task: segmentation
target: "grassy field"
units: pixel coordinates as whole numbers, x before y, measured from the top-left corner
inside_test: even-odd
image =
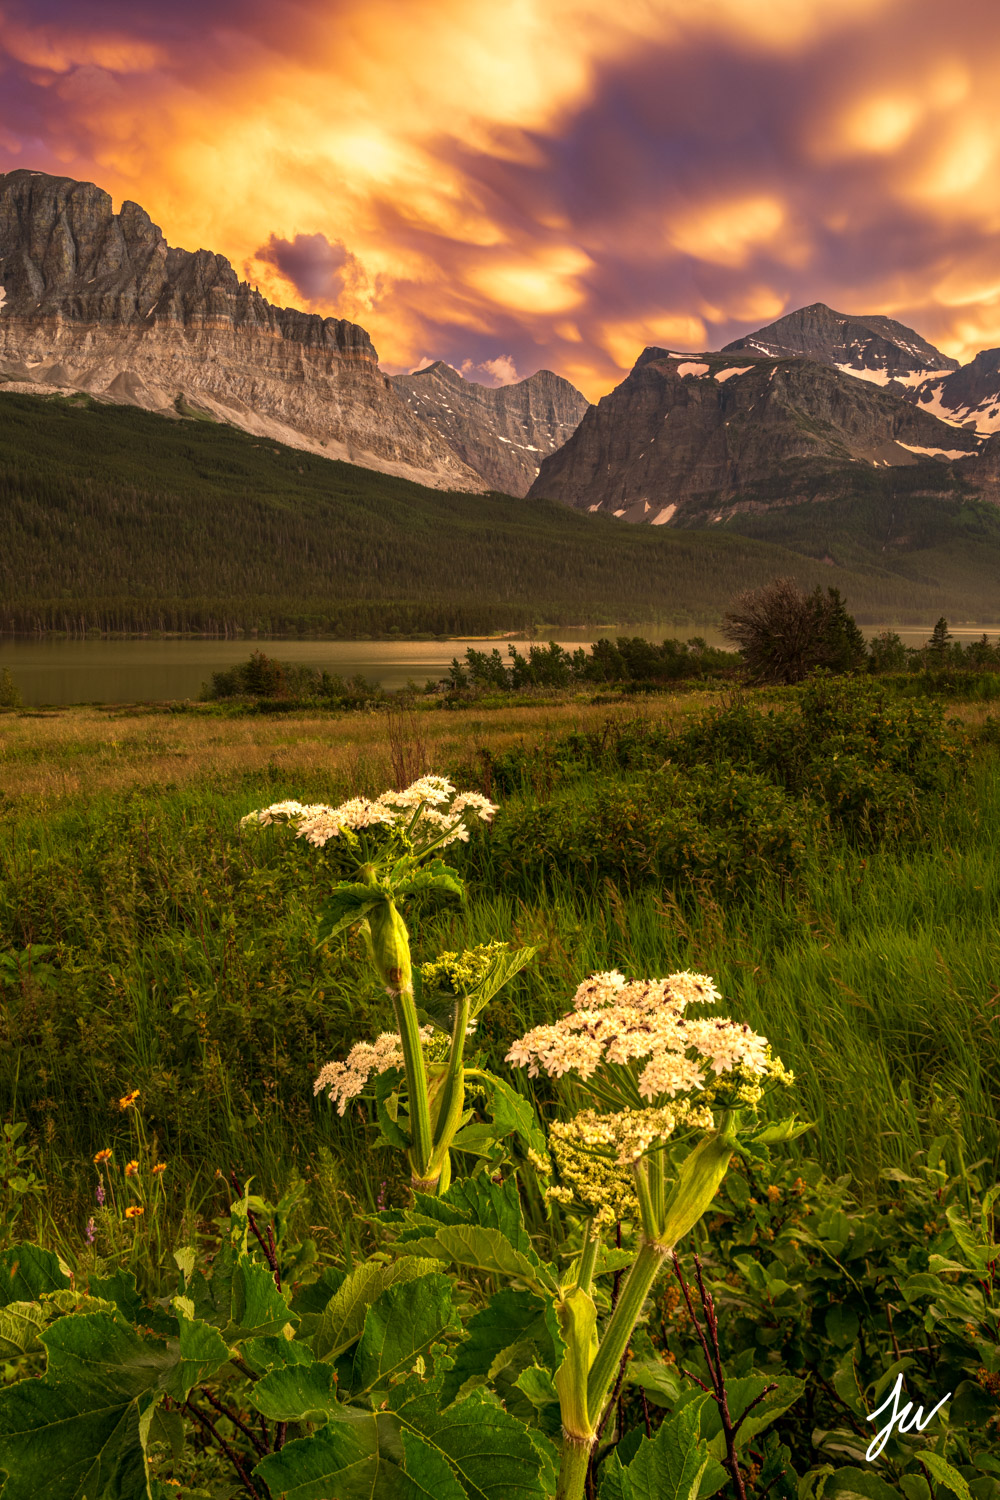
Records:
[[[683,693],[625,705],[565,701],[514,708],[280,718],[85,710],[0,717],[3,816],[0,828],[0,1082],[10,1121],[25,1120],[42,1193],[7,1198],[24,1231],[37,1214],[70,1262],[81,1253],[93,1192],[92,1156],[104,1147],[135,1155],[134,1114],[118,1110],[117,1098],[138,1087],[148,1147],[167,1161],[157,1219],[141,1231],[166,1242],[225,1209],[225,1177],[234,1163],[274,1199],[293,1188],[302,1222],[331,1244],[355,1210],[402,1192],[396,1159],[371,1146],[372,1126],[313,1101],[311,1083],[320,1066],[388,1020],[355,938],[317,952],[312,939],[331,860],[274,833],[253,839],[237,830],[243,813],[284,796],[335,802],[355,791],[376,792],[426,768],[449,769],[466,785],[489,784],[503,806],[493,831],[458,854],[470,886],[467,907],[418,914],[419,956],[496,937],[539,945],[538,959],[488,1015],[481,1046],[493,1062],[530,1022],[560,1010],[582,976],[605,967],[645,976],[687,967],[715,975],[732,1013],[766,1034],[797,1077],[796,1107],[817,1124],[800,1149],[877,1196],[882,1173],[944,1135],[965,1160],[999,1161],[1000,1037],[996,1023],[1000,962],[1000,767],[984,707],[964,704],[949,712],[973,748],[968,765],[946,790],[923,795],[921,819],[906,838],[870,838],[824,823],[806,798],[789,799],[807,836],[790,875],[716,879],[709,861],[688,880],[648,860],[641,879],[616,878],[560,855],[531,822],[564,797],[585,797],[605,773],[566,765],[566,735],[625,742],[629,734],[682,735],[720,695]],[[496,791],[506,758],[522,749],[557,782]],[[632,772],[621,772],[621,787],[637,797]],[[772,701],[795,707],[789,690]]]

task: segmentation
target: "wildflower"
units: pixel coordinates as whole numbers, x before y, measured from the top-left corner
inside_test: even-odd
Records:
[[[434,960],[420,965],[421,977],[426,988],[448,991],[460,995],[467,995],[481,983],[500,956],[509,951],[510,945],[500,941],[493,941],[486,944],[474,946],[461,952],[443,952]]]
[[[384,1032],[372,1043],[360,1042],[353,1047],[344,1062],[330,1062],[323,1067],[314,1084],[314,1096],[326,1089],[330,1102],[337,1103],[339,1115],[343,1116],[350,1100],[360,1095],[372,1073],[383,1073],[393,1068],[403,1069],[404,1061],[401,1038],[398,1033]],[[428,1043],[434,1034],[432,1026],[420,1027],[421,1042]]]
[[[129,1205],[124,1212],[127,1219],[136,1219],[144,1214],[144,1208],[140,1205]]]
[[[95,1239],[95,1219],[90,1217],[87,1223],[85,1233],[88,1244],[93,1244]]]
[[[112,1158],[112,1152],[111,1148],[105,1148],[96,1153],[93,1159],[95,1165],[100,1165],[107,1162]]]
[[[98,1184],[95,1194],[95,1199],[98,1206],[101,1207],[105,1205],[105,1192],[102,1179]]]
[[[140,1090],[136,1088],[119,1099],[119,1106],[122,1111],[127,1110],[134,1106],[140,1094]]]
[[[505,1059],[517,1066],[526,1066],[532,1078],[543,1072],[557,1078],[573,1072],[586,1082],[600,1070],[614,1078],[616,1070],[628,1070],[623,1103],[637,1095],[651,1105],[663,1106],[667,1100],[701,1091],[706,1102],[725,1093],[727,1108],[758,1103],[763,1079],[789,1083],[791,1077],[771,1053],[766,1039],[743,1024],[725,1018],[689,1019],[683,1013],[691,1003],[712,1004],[721,997],[709,977],[684,971],[655,981],[626,981],[620,973],[596,973],[577,988],[572,1011],[553,1024],[535,1027],[513,1044]]]
[[[780,1201],[782,1195],[781,1190],[777,1185],[772,1184],[767,1187],[767,1195],[769,1202],[774,1203]]]
[[[125,1176],[128,1177],[136,1176],[138,1173],[138,1161],[134,1159],[128,1162],[125,1168]]]
[[[304,805],[293,800],[277,803],[241,818],[241,826],[268,826],[281,821],[293,826],[296,836],[304,838],[316,847],[323,847],[332,837],[378,827],[404,827],[417,849],[432,843],[443,846],[457,840],[467,840],[469,835],[464,819],[468,812],[488,822],[496,811],[495,805],[477,792],[459,793],[447,778],[430,774],[420,778],[405,789],[385,792],[373,800],[363,796],[354,797],[337,807],[321,804]]]
[[[157,1176],[161,1174],[165,1171],[166,1163],[157,1163],[151,1168],[152,1175]]]

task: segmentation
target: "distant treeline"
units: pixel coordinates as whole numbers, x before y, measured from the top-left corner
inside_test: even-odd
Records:
[[[679,628],[718,621],[729,598],[782,572],[807,588],[837,580],[860,618],[901,620],[949,611],[986,617],[987,597],[995,597],[1000,530],[967,531],[977,551],[955,560],[945,588],[934,583],[939,565],[921,556],[913,577],[899,576],[880,554],[859,549],[846,570],[722,526],[706,531],[631,526],[545,501],[439,491],[258,439],[222,424],[164,418],[132,409],[64,399],[0,394],[0,633],[185,632],[232,636],[253,632],[351,637],[425,633],[446,635],[528,630],[542,620],[555,624],[660,620]],[[825,511],[812,506],[813,527],[821,528]]]

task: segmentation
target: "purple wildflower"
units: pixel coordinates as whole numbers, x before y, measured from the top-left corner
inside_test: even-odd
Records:
[[[95,1239],[95,1221],[92,1216],[88,1221],[86,1228],[86,1237],[88,1244],[93,1244]]]
[[[98,1206],[104,1206],[105,1200],[105,1192],[103,1182],[103,1180],[100,1180],[96,1189],[96,1202]]]

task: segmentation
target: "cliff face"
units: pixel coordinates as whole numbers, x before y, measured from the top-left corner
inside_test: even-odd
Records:
[[[764,509],[843,494],[855,469],[905,465],[936,459],[950,462],[978,452],[980,441],[975,434],[949,425],[901,395],[802,356],[772,359],[760,353],[679,355],[648,347],[624,382],[588,412],[568,443],[544,462],[530,494],[651,524],[704,525],[719,522],[736,511]]]
[[[518,496],[525,495],[536,477],[542,460],[568,440],[590,407],[585,397],[568,381],[544,369],[519,382],[493,389],[467,380],[449,364],[439,361],[416,373],[392,377],[392,383],[412,412],[443,438],[458,458],[483,478],[491,489]]]
[[[110,196],[94,185],[26,170],[0,175],[0,378],[10,390],[84,390],[95,396],[169,414],[188,408],[286,443],[440,487],[482,491],[486,486],[441,437],[415,417],[378,367],[376,352],[365,330],[349,322],[275,307],[239,278],[224,256],[171,248],[141,206],[127,201],[115,216]]]

